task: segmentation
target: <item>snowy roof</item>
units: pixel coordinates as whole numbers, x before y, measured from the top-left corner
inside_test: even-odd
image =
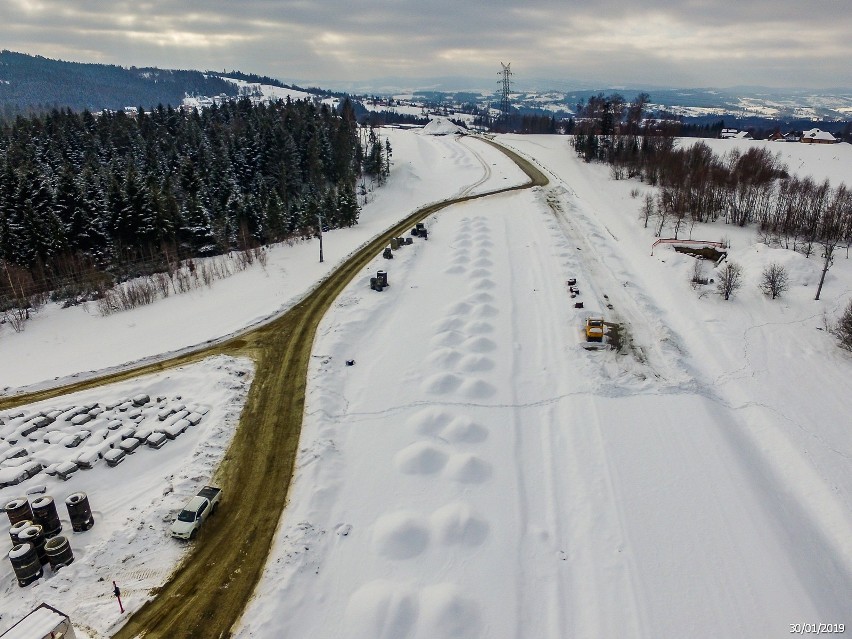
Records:
[[[444,117],[435,117],[424,127],[421,133],[427,135],[449,135],[464,134],[467,132],[457,125],[453,123],[448,119]]]
[[[816,140],[824,140],[834,142],[836,141],[836,138],[830,133],[822,130],[818,128],[816,128],[803,132],[802,138],[808,138]]]
[[[40,638],[45,636],[49,636],[51,632],[55,630],[57,626],[67,619],[66,615],[62,614],[43,603],[12,627],[8,631],[2,635],[2,639],[27,639]]]

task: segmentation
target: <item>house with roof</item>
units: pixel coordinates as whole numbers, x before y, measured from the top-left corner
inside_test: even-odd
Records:
[[[811,144],[832,144],[837,142],[837,140],[830,132],[823,131],[817,128],[816,128],[803,132],[800,142]]]
[[[68,616],[44,602],[16,623],[0,636],[5,639],[75,639],[76,634]]]

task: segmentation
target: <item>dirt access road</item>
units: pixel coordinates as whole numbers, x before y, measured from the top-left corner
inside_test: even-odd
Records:
[[[260,577],[284,508],[298,448],[303,413],[308,365],[316,328],[327,310],[344,288],[393,238],[404,235],[418,221],[453,204],[513,190],[547,185],[548,181],[544,174],[514,152],[491,143],[511,158],[531,179],[524,185],[455,198],[421,208],[379,237],[336,269],[296,306],[272,322],[220,344],[175,358],[99,378],[0,401],[0,410],[191,363],[213,355],[249,356],[255,361],[256,372],[235,436],[214,480],[225,490],[223,499],[211,524],[203,528],[189,555],[151,601],[134,614],[114,637],[121,639],[137,637],[194,639],[230,637]]]

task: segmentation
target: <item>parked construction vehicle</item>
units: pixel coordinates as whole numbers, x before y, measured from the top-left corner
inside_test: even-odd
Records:
[[[415,226],[411,231],[411,235],[417,237],[421,237],[424,239],[428,239],[428,232],[423,222],[417,222]]]
[[[585,324],[585,336],[587,342],[603,342],[605,331],[605,326],[603,318],[597,317],[587,317]]]
[[[616,325],[605,321],[601,315],[590,313],[581,316],[581,324],[578,331],[578,337],[582,348],[589,351],[606,350],[612,348],[612,340],[614,333],[612,332]]]
[[[376,277],[370,277],[370,289],[380,292],[385,288],[389,286],[388,276],[386,271],[380,270],[377,273]]]

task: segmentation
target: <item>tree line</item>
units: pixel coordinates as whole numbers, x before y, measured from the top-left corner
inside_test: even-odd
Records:
[[[106,112],[97,116],[87,111],[58,110],[0,125],[0,303],[22,303],[23,291],[52,290],[74,283],[67,295],[85,294],[88,278],[96,274],[115,280],[166,269],[182,258],[218,254],[314,233],[319,225],[333,228],[358,223],[359,209],[356,187],[360,178],[384,179],[391,147],[373,132],[360,136],[351,103],[345,101],[338,110],[308,101],[283,101],[259,105],[245,98],[200,110],[159,106],[149,113]]]
[[[816,295],[818,300],[826,273],[832,264],[837,247],[852,245],[852,192],[843,184],[833,188],[829,182],[791,176],[778,155],[761,146],[753,146],[744,151],[735,148],[722,156],[716,155],[705,142],[677,146],[674,138],[679,132],[679,122],[647,119],[643,115],[648,95],[641,94],[629,104],[620,95],[600,96],[590,99],[578,122],[574,145],[576,152],[588,161],[608,162],[614,179],[634,178],[659,187],[656,197],[647,195],[641,212],[646,226],[653,220],[657,237],[668,227],[676,238],[694,223],[722,220],[727,224],[756,225],[766,243],[798,251],[808,257],[818,251],[823,261],[822,274]]]
[[[57,105],[61,108],[100,110],[105,108],[118,109],[133,105],[180,104],[186,95],[237,95],[237,86],[214,75],[188,70],[170,70],[154,68],[126,68],[114,65],[61,61],[4,50],[0,54],[0,104],[4,107],[0,112],[20,110],[46,105]]]

